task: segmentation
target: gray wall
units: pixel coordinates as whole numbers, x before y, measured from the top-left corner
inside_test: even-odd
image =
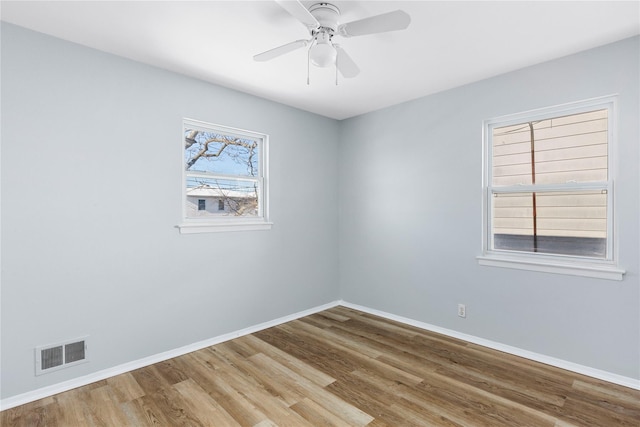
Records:
[[[335,300],[338,294],[337,259],[337,194],[338,122],[174,74],[2,23],[2,157],[1,161],[2,227],[2,397],[7,397],[268,321]],[[275,222],[271,231],[180,235],[176,228],[181,214],[182,121],[183,116],[270,134],[271,219]],[[34,347],[86,335],[90,335],[90,363],[34,378]]]
[[[639,38],[635,38],[528,68],[344,121],[341,128],[340,167],[340,286],[343,300],[553,357],[634,378],[640,378],[639,207]],[[618,221],[620,266],[628,271],[622,282],[480,266],[475,257],[481,253],[481,233],[482,121],[490,118],[615,93],[619,94],[618,176],[615,182]],[[457,317],[457,303],[467,304],[467,319]]]
[[[456,89],[341,122],[325,118],[82,47],[2,23],[2,147],[1,170],[2,217],[1,386],[5,398],[268,321],[339,299],[622,375],[640,379],[639,247],[638,38],[629,40]],[[616,185],[619,218],[621,265],[628,270],[624,281],[617,282],[477,266],[475,258],[480,252],[481,160],[481,123],[489,117],[620,92],[619,176]],[[181,216],[181,119],[185,117],[262,132],[271,135],[271,217],[275,224],[271,231],[180,235],[175,227]],[[33,347],[90,334],[91,363],[34,378]],[[456,317],[456,303],[467,303],[468,319]]]

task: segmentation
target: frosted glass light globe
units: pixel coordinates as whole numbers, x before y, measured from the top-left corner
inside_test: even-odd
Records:
[[[311,48],[310,55],[311,62],[315,65],[321,67],[327,67],[331,66],[335,64],[337,53],[334,47],[327,42],[320,41]]]

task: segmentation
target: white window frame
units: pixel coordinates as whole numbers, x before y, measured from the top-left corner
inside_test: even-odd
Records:
[[[186,118],[183,121],[180,143],[180,157],[182,173],[182,219],[178,227],[181,234],[188,234],[212,232],[241,231],[267,230],[271,229],[272,224],[269,220],[268,160],[269,135]],[[184,137],[186,128],[227,135],[247,138],[258,142],[258,178],[248,178],[244,176],[233,176],[221,174],[190,172],[184,169]],[[191,218],[187,216],[187,188],[186,184],[188,176],[200,176],[208,178],[214,178],[253,181],[258,183],[258,216],[250,217],[235,217],[231,216],[215,217]]]
[[[617,120],[617,96],[614,95],[534,110],[490,119],[483,122],[483,190],[482,213],[482,255],[477,257],[480,265],[600,278],[621,281],[625,272],[617,266],[617,258],[614,183],[616,174],[614,153],[617,140],[616,124]],[[608,108],[608,181],[604,183],[570,183],[549,186],[541,185],[524,185],[505,187],[492,187],[492,137],[494,128],[591,111]],[[607,239],[606,258],[602,259],[567,255],[544,254],[493,249],[491,223],[492,225],[492,193],[497,192],[538,192],[551,189],[576,190],[601,189],[607,191]]]

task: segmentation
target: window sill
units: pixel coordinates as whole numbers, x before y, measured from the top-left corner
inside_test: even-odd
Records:
[[[261,221],[250,222],[242,221],[234,222],[228,221],[230,222],[218,222],[188,223],[183,223],[176,226],[180,229],[180,234],[191,234],[217,232],[248,231],[270,230],[273,224],[274,223]]]
[[[599,264],[595,263],[589,264],[577,262],[563,262],[558,260],[540,259],[533,259],[526,257],[518,257],[505,255],[487,254],[477,257],[479,265],[507,268],[561,274],[597,278],[611,280],[622,280],[626,270],[619,269],[609,264]]]

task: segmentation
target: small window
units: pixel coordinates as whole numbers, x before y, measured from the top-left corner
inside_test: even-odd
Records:
[[[267,160],[267,135],[185,119],[183,123],[183,136],[182,140],[184,169],[183,221],[179,226],[181,233],[267,229],[271,227],[268,221]],[[218,210],[206,209],[206,199],[213,203],[218,200]]]
[[[614,143],[614,98],[608,98],[485,121],[485,184],[483,250],[482,264],[497,265],[487,261],[502,257],[523,265],[537,265],[535,269],[552,263],[556,272],[559,264],[572,268],[581,267],[580,273],[598,266],[607,269],[615,265],[614,238],[612,147]],[[618,270],[614,278],[621,278]]]

